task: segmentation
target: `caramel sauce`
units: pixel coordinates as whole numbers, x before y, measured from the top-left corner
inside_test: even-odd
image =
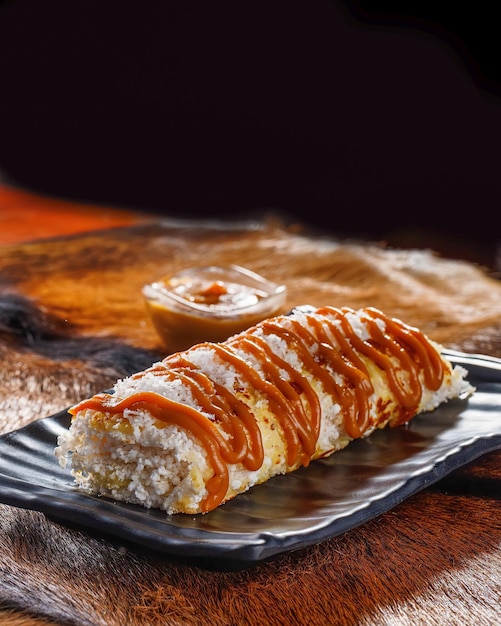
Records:
[[[165,278],[145,287],[144,291],[146,307],[153,325],[170,353],[182,351],[200,342],[221,342],[267,318],[278,315],[284,311],[286,292],[285,286],[271,283],[258,275],[241,268],[231,266],[227,268],[208,267],[191,269],[169,278]]]
[[[278,317],[259,323],[264,336],[275,335],[285,342],[288,350],[294,352],[308,373],[309,379],[274,353],[264,338],[253,333],[255,327],[222,343],[205,343],[219,358],[237,371],[241,379],[267,399],[271,412],[282,430],[286,445],[286,460],[290,467],[306,466],[314,457],[320,431],[321,411],[318,396],[310,381],[320,384],[340,407],[346,433],[352,438],[359,438],[372,426],[378,426],[378,417],[370,414],[369,396],[375,391],[365,362],[372,360],[386,376],[390,387],[401,407],[401,414],[392,421],[392,425],[401,424],[415,414],[422,396],[421,371],[426,385],[432,390],[440,388],[444,374],[444,367],[440,356],[421,332],[372,308],[364,309],[369,338],[361,339],[350,324],[347,314],[356,311],[325,306],[315,312],[324,317],[320,319],[306,312],[308,326],[291,317]],[[200,410],[179,403],[152,392],[139,392],[114,404],[108,404],[104,395],[85,400],[70,411],[73,415],[87,408],[113,415],[122,415],[124,410],[149,412],[159,423],[176,425],[190,433],[203,446],[214,474],[206,483],[208,494],[202,505],[203,512],[210,511],[224,501],[229,485],[228,464],[242,463],[249,471],[258,470],[265,459],[261,431],[252,410],[246,405],[245,389],[229,390],[211,380],[190,361],[190,349],[168,356],[162,363],[134,376],[139,378],[147,373],[180,380],[189,388]],[[243,359],[237,350],[246,353],[249,358]],[[378,320],[383,321],[385,330],[381,330]],[[259,371],[253,364],[253,360],[260,364]]]
[[[229,293],[227,288],[222,281],[215,281],[210,284],[202,288],[198,291],[194,291],[191,295],[186,294],[186,299],[199,304],[212,305],[216,305],[222,301],[222,297]]]
[[[154,326],[169,352],[182,351],[201,341],[217,342],[222,341],[234,334],[238,333],[263,320],[263,314],[261,310],[245,312],[241,312],[230,317],[219,315],[200,315],[182,310],[172,310],[157,301],[146,302],[147,309]]]

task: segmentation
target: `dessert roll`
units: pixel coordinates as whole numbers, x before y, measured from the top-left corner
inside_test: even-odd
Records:
[[[431,411],[449,399],[467,396],[473,392],[464,368],[452,365],[441,353],[441,347],[417,329],[374,308],[359,309],[303,306],[295,308],[290,314],[270,318],[220,343],[200,343],[184,351],[171,354],[148,369],[116,382],[111,393],[103,393],[82,401],[71,409],[72,421],[68,431],[59,437],[55,453],[63,467],[67,466],[81,490],[123,501],[161,509],[169,514],[209,512],[242,492],[279,474],[286,474],[346,447],[352,440],[370,435],[375,429],[402,425],[419,413]]]

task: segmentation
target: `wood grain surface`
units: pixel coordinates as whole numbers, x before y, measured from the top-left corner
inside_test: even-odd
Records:
[[[416,624],[459,625],[498,624],[501,601],[501,453],[493,452],[354,531],[313,546],[279,556],[239,571],[219,571],[189,564],[99,535],[61,525],[37,512],[0,505],[0,623],[16,625],[48,624],[88,626],[161,625],[353,625],[368,626]],[[475,262],[448,258],[428,249],[396,248],[383,243],[322,237],[299,226],[287,226],[273,218],[244,223],[206,224],[165,220],[0,247],[0,432],[6,432],[53,413],[113,383],[115,379],[146,367],[166,352],[148,319],[141,292],[144,283],[191,265],[238,263],[288,286],[288,305],[375,306],[420,328],[447,347],[501,357],[501,283]]]

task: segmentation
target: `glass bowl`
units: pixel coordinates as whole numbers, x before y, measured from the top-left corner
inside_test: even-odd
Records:
[[[169,352],[181,351],[201,342],[219,342],[254,325],[262,320],[285,312],[287,289],[285,285],[276,284],[253,272],[236,264],[224,267],[215,266],[193,267],[171,276],[167,276],[143,287],[143,294],[152,323]]]

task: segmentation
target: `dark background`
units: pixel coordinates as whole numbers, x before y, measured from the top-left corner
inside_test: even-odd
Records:
[[[136,208],[182,217],[244,217],[255,210],[275,210],[329,232],[379,233],[413,225],[492,241],[498,237],[496,229],[500,193],[501,89],[501,44],[496,30],[495,3],[418,2],[325,0],[179,1],[11,0],[0,5],[0,171],[14,184],[50,195]]]

